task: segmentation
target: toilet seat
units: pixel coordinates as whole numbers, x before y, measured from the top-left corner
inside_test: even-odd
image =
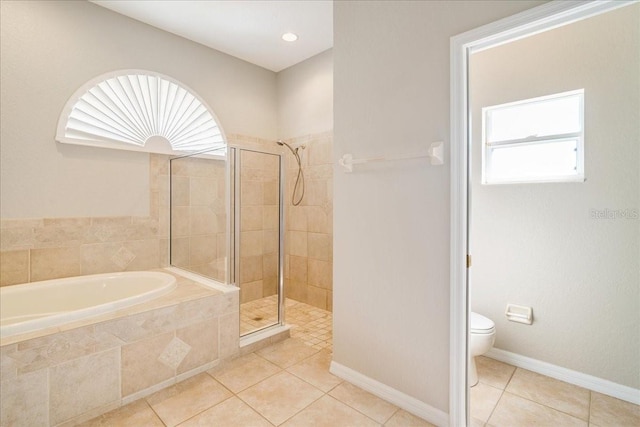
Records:
[[[495,329],[495,325],[493,321],[479,314],[470,311],[469,322],[469,327],[470,333],[477,334],[490,334],[494,333]]]

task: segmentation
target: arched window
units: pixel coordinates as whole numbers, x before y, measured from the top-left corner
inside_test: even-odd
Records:
[[[64,107],[58,123],[56,140],[63,143],[158,153],[194,152],[226,148],[225,137],[212,111],[201,98],[184,85],[171,78],[152,72],[137,70],[122,70],[95,78],[76,91]]]

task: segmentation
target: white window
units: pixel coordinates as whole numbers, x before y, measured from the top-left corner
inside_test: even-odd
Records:
[[[483,108],[483,160],[482,183],[487,184],[511,183],[584,181],[584,175],[584,89]]]
[[[59,120],[56,138],[58,142],[99,147],[169,154],[217,150],[223,152],[226,148],[225,137],[213,112],[199,96],[180,82],[158,73],[139,70],[122,70],[96,77],[77,90],[65,106]]]

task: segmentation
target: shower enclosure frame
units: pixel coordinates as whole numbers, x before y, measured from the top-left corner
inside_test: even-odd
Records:
[[[284,164],[284,155],[280,153],[265,151],[233,145],[229,145],[229,159],[233,158],[233,162],[227,161],[229,183],[232,188],[228,189],[229,198],[228,205],[233,211],[233,223],[229,226],[233,228],[233,240],[229,247],[229,254],[233,253],[234,263],[233,267],[234,285],[240,287],[240,241],[240,207],[239,190],[241,186],[241,177],[239,172],[242,166],[242,162],[240,152],[245,151],[269,155],[278,156],[278,214],[279,218],[278,227],[278,320],[275,324],[254,330],[246,334],[239,333],[241,338],[250,336],[256,333],[262,332],[271,328],[284,326],[285,322],[284,268],[285,256],[284,230],[285,218],[284,200],[286,168]],[[231,194],[234,195],[234,203],[231,203]],[[232,164],[234,176],[231,180]]]
[[[240,333],[241,340],[271,329],[283,327],[285,323],[284,268],[285,256],[285,203],[284,199],[285,191],[286,168],[284,164],[284,155],[280,152],[270,151],[244,147],[233,144],[229,144],[224,147],[181,155],[169,158],[169,266],[184,269],[182,267],[172,264],[172,228],[173,206],[172,199],[173,195],[172,166],[173,161],[226,150],[225,161],[225,210],[227,217],[227,234],[225,272],[224,284],[240,288],[240,249],[241,199],[240,195],[241,183],[241,151],[247,151],[261,154],[277,156],[278,160],[278,272],[277,292],[278,296],[277,311],[277,321],[273,324],[251,331],[245,334]],[[200,273],[187,270],[194,274],[204,276]]]

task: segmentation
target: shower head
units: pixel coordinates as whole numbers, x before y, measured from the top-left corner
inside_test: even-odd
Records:
[[[295,149],[292,147],[287,143],[281,140],[276,140],[276,143],[281,146],[286,146],[295,156],[295,153],[297,153],[299,149],[304,149],[307,148],[303,145],[300,146],[295,148]]]

